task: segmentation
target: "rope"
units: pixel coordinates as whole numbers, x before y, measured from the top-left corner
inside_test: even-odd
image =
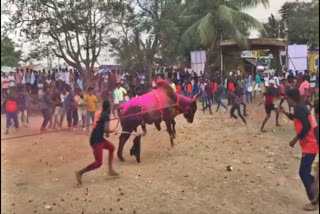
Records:
[[[118,120],[118,123],[115,129],[116,130],[121,120],[132,117],[138,116],[149,113],[157,111],[165,110],[165,109],[178,106],[178,104],[174,104],[161,108],[159,108],[147,111],[143,111],[138,113],[116,118],[110,119],[110,121]],[[70,130],[70,128],[66,128],[64,129],[56,130],[44,132],[30,134],[18,136],[5,138],[2,138],[1,141],[16,139],[18,139],[28,137],[36,136],[46,134],[58,133],[59,132],[66,131]],[[75,128],[82,127],[82,125],[80,125],[71,128]],[[86,126],[90,126],[94,124],[88,124],[90,125],[84,125]],[[126,134],[128,133],[123,133]]]

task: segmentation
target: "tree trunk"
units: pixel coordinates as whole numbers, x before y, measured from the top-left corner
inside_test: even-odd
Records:
[[[277,75],[281,75],[282,73],[282,69],[280,59],[280,51],[276,49],[272,49],[274,50],[271,50],[273,57],[273,66],[275,70],[275,72]]]
[[[213,60],[215,56],[216,54],[217,56],[215,48],[218,47],[218,41],[215,39],[213,39],[210,45],[210,49],[208,50],[206,63],[205,64],[205,70],[204,72],[209,74],[210,70],[210,66],[212,65],[214,61]]]

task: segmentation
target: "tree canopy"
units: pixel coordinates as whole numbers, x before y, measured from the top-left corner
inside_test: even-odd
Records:
[[[8,29],[13,29],[20,28],[28,40],[36,44],[33,49],[39,52],[38,56],[43,54],[47,55],[48,49],[57,57],[61,58],[69,65],[77,69],[85,75],[92,75],[93,69],[103,47],[107,46],[107,39],[109,35],[112,22],[114,17],[118,16],[123,10],[123,4],[115,0],[93,0],[83,1],[69,0],[65,1],[59,0],[44,0],[30,1],[18,0],[13,3],[16,8],[15,12],[11,16],[11,21]],[[34,51],[32,53],[36,55]],[[45,37],[48,39],[43,39]]]
[[[269,19],[268,23],[265,24],[265,28],[268,34],[262,33],[260,34],[265,37],[276,38],[285,38],[286,33],[284,27],[284,23],[286,19],[288,22],[288,37],[289,43],[294,44],[308,44],[312,48],[319,48],[319,0],[314,0],[311,2],[288,2],[284,4],[282,8],[287,10],[287,12],[283,14],[281,20],[276,20],[273,15]]]
[[[8,37],[4,37],[2,38],[1,39],[1,66],[6,66],[13,67],[18,66],[21,56],[21,51],[16,51],[15,48],[13,41],[9,38]]]

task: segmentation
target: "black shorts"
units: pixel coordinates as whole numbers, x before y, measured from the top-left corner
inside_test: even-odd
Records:
[[[265,108],[267,115],[270,115],[272,111],[276,109],[274,104],[269,104],[267,105],[266,103]]]

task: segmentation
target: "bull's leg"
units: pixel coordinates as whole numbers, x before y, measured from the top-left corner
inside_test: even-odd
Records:
[[[174,119],[172,121],[173,135],[175,139],[176,137],[176,128],[175,130],[176,123]]]
[[[118,154],[117,154],[120,161],[124,162],[126,160],[123,157],[122,152],[123,154],[123,149],[126,142],[129,139],[130,135],[128,134],[121,134],[120,138],[118,139],[120,140],[118,150]]]
[[[130,151],[130,155],[132,156],[132,155],[136,156],[136,159],[139,164],[140,162],[141,146],[141,136],[137,136],[134,140],[134,144]]]
[[[160,126],[161,122],[155,122],[155,125],[158,131],[161,131],[161,124]]]
[[[174,141],[173,132],[171,126],[171,120],[167,119],[165,121],[167,128],[168,134],[169,132],[171,146],[174,147]]]
[[[146,128],[146,124],[142,124],[141,126],[143,131],[143,136],[146,136],[147,132]]]

